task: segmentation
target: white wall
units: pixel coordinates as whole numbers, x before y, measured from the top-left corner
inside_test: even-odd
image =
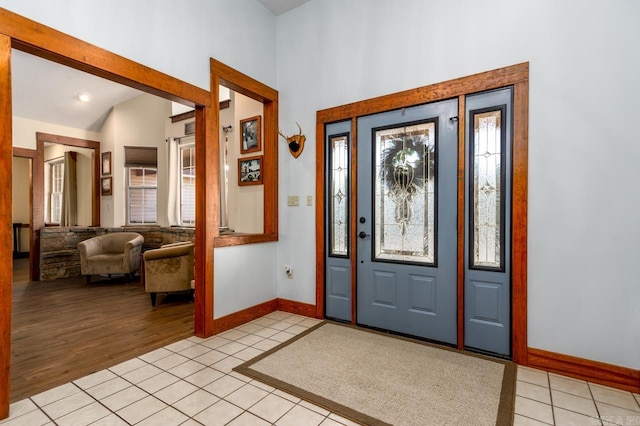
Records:
[[[280,242],[278,246],[278,264],[290,263],[297,270],[293,281],[278,273],[278,295],[313,304],[315,279],[313,210],[305,207],[286,208],[286,194],[313,194],[315,182],[315,112],[320,109],[451,79],[526,61],[530,61],[528,305],[528,346],[633,368],[640,369],[640,288],[636,264],[640,227],[637,217],[640,146],[637,140],[635,104],[639,94],[640,55],[635,54],[640,36],[640,3],[628,0],[575,2],[490,0],[486,1],[362,0],[336,1],[314,0],[278,18],[277,47],[278,78],[281,127],[288,133],[299,120],[308,138],[304,153],[295,161],[281,148],[280,159]]]
[[[241,310],[276,298],[277,291],[275,277],[277,267],[276,263],[277,243],[263,243],[259,244],[216,248],[214,252],[215,281],[214,318],[219,318]]]
[[[103,141],[102,152],[112,152],[112,196],[102,197],[101,208],[101,217],[105,222],[104,226],[123,226],[127,224],[126,200],[127,194],[126,187],[127,181],[124,166],[124,147],[128,146],[147,147],[157,147],[158,189],[158,226],[168,226],[167,207],[167,181],[162,178],[168,174],[167,163],[167,154],[168,150],[165,142],[167,121],[171,114],[171,102],[153,95],[143,94],[114,106],[103,127],[103,133],[101,137]]]
[[[14,147],[26,148],[35,150],[37,146],[36,139],[36,133],[38,132],[64,136],[95,141],[100,141],[100,133],[49,123],[13,116],[12,123],[12,138]]]
[[[113,109],[106,119],[101,130],[101,153],[111,152],[111,176],[113,177],[115,173],[121,174],[123,171],[117,172],[114,166],[118,156],[120,167],[122,167],[124,161],[123,156],[123,150],[114,148],[117,146],[116,139],[116,119]],[[100,223],[102,227],[115,227],[115,216],[114,212],[118,209],[124,209],[124,201],[122,196],[115,197],[121,190],[116,191],[114,185],[112,178],[112,196],[101,196],[101,201],[100,206],[101,210],[100,217]],[[109,175],[103,175],[101,169],[100,173],[101,177]]]
[[[209,58],[213,57],[272,87],[276,85],[275,40],[275,16],[255,0],[155,0],[151,8],[147,2],[134,2],[127,0],[109,0],[97,2],[87,2],[83,0],[0,0],[0,7],[7,9],[165,73],[208,90],[210,85],[209,68]]]
[[[17,223],[30,224],[31,190],[30,186],[31,178],[31,158],[13,157],[12,166],[12,222]],[[18,231],[20,234],[20,251],[25,252],[30,252],[30,231],[26,228]]]

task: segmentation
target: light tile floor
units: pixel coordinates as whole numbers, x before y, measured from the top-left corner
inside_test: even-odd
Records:
[[[191,337],[11,405],[9,419],[0,422],[1,426],[74,425],[227,425],[296,425],[350,426],[354,423],[324,409],[232,371],[233,367],[273,347],[316,324],[318,320],[282,312],[276,312],[208,339]],[[606,387],[532,369],[520,367],[518,372],[517,392],[514,425],[640,425],[640,396]]]
[[[518,367],[518,379],[517,383],[514,426],[533,425],[557,425],[561,426],[586,425],[604,425],[640,426],[640,395],[535,369],[524,367]]]

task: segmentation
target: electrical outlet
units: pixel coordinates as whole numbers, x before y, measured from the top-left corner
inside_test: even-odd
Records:
[[[313,196],[311,195],[307,195],[306,198],[306,205],[308,206],[312,206],[313,204]]]
[[[289,195],[287,199],[287,205],[290,206],[299,206],[300,204],[299,196],[295,195]]]
[[[291,279],[293,276],[293,268],[289,265],[284,265],[284,270],[287,276],[287,277]]]

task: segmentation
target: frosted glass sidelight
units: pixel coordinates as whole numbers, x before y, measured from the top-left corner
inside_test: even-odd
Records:
[[[330,138],[330,178],[330,256],[348,256],[348,214],[349,210],[348,206],[349,200],[349,164],[348,137],[343,135]]]
[[[436,200],[436,131],[434,122],[425,122],[419,124],[383,129],[375,131],[375,157],[374,214],[374,256],[375,260],[397,261],[428,264],[435,264],[436,254],[435,206]]]
[[[491,268],[501,268],[502,264],[501,253],[502,232],[501,228],[502,218],[501,198],[502,184],[502,131],[501,127],[502,115],[501,109],[474,114],[473,165],[472,224],[473,240],[472,267]]]

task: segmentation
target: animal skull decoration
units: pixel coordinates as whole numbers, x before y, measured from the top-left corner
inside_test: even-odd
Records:
[[[306,137],[302,134],[302,130],[300,125],[296,122],[299,129],[299,135],[286,136],[280,129],[278,134],[283,137],[287,143],[289,148],[290,153],[296,158],[301,154],[303,150]]]

